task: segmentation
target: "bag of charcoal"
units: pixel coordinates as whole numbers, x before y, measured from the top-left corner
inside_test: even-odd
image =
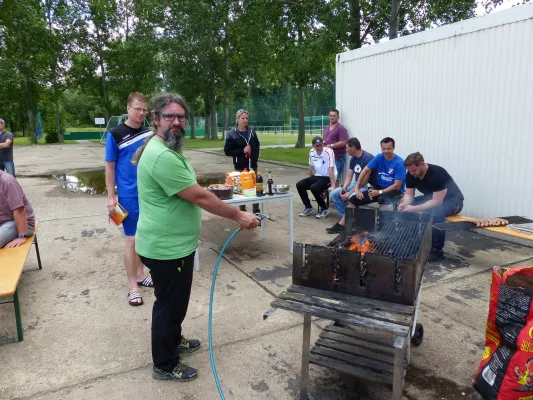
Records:
[[[492,270],[490,293],[489,311],[486,328],[485,350],[473,384],[474,388],[487,400],[533,400],[533,265],[510,269],[496,267]]]

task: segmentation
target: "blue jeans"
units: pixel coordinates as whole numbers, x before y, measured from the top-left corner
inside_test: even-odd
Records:
[[[463,200],[454,199],[444,200],[441,206],[435,207],[427,211],[432,212],[433,222],[436,223],[440,223],[445,221],[445,217],[455,215],[460,213],[463,207]],[[445,241],[445,237],[446,231],[433,227],[432,232],[432,248],[440,250],[444,247]],[[422,204],[432,199],[432,196],[416,196],[412,204],[413,205],[417,205]]]
[[[13,160],[0,160],[0,170],[2,170],[8,173],[14,177],[15,177],[15,169]]]
[[[345,156],[342,156],[342,157],[335,160],[335,163],[337,171],[337,175],[336,180],[340,180],[340,178],[343,172],[345,163]]]
[[[13,220],[0,224],[0,248],[3,248],[7,244],[18,237],[18,232],[16,224],[14,220]],[[28,227],[27,235],[33,235],[35,229]]]
[[[330,198],[334,204],[334,205],[341,217],[345,216],[344,215],[345,209],[345,204],[344,200],[342,200],[340,196],[342,191],[342,187],[339,187],[331,192],[330,194]],[[347,188],[346,190],[347,192],[351,190],[355,187],[355,183],[351,183]]]

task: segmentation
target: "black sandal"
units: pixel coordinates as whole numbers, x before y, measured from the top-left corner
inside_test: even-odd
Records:
[[[153,281],[150,275],[147,275],[143,281],[139,281],[137,282],[138,286],[140,286],[152,288],[154,287],[153,282]]]

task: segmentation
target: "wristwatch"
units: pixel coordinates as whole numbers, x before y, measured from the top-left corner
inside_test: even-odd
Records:
[[[25,238],[29,237],[27,235],[23,233],[19,233],[18,236],[18,238]]]
[[[380,196],[383,192],[383,190],[379,190],[379,191]]]

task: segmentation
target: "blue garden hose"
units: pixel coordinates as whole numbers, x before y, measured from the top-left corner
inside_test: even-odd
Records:
[[[212,339],[212,310],[214,293],[217,274],[218,269],[223,255],[227,247],[235,236],[238,234],[241,229],[238,229],[232,233],[222,248],[215,265],[212,282],[210,293],[209,313],[208,320],[208,338],[210,361],[213,374],[215,381],[220,397],[220,399],[225,400],[225,396],[224,396],[218,376],[214,359]]]

